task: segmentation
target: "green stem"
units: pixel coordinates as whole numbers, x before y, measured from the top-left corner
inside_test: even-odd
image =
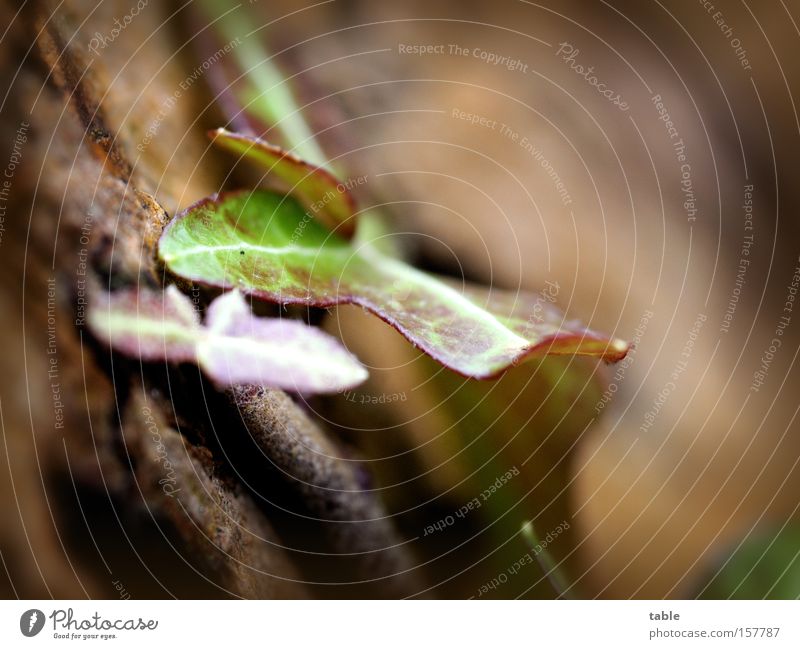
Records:
[[[495,422],[493,418],[484,417],[484,409],[474,407],[476,403],[480,403],[487,397],[474,382],[457,378],[461,385],[448,395],[459,412],[471,412],[469,419],[459,424],[459,436],[462,446],[465,465],[470,474],[469,485],[482,489],[492,484],[497,477],[506,473],[510,469],[502,463],[498,450],[490,438],[490,431]],[[497,573],[505,572],[511,564],[519,558],[517,544],[510,540],[518,534],[521,516],[517,513],[521,505],[521,493],[513,484],[507,483],[490,498],[479,510],[482,519],[487,526],[491,544],[498,548],[492,555],[491,563]]]
[[[246,110],[256,114],[265,123],[274,127],[280,132],[286,147],[303,160],[332,172],[329,160],[315,139],[313,131],[305,120],[285,78],[269,54],[260,44],[258,30],[253,30],[253,22],[246,8],[242,5],[235,10],[226,12],[226,4],[217,0],[200,0],[208,15],[216,17],[214,26],[225,41],[239,43],[230,51],[235,57],[251,89],[238,98],[246,105]]]
[[[569,591],[570,587],[564,574],[545,547],[543,547],[534,526],[532,521],[528,521],[522,525],[521,530],[522,535],[554,589],[561,598],[571,598]]]

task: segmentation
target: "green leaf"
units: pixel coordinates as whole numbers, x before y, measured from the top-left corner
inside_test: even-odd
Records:
[[[594,332],[573,321],[567,322],[557,310],[536,295],[485,290],[440,280],[385,255],[367,241],[352,244],[330,232],[308,216],[294,199],[261,190],[236,192],[200,201],[176,217],[165,229],[159,244],[159,256],[169,270],[185,279],[224,288],[240,288],[243,292],[277,303],[327,307],[342,304],[358,304],[386,321],[431,357],[464,376],[484,379],[494,377],[531,356],[550,354],[581,354],[616,362],[628,352],[627,343]]]
[[[220,0],[201,0],[200,4],[205,10],[209,18],[209,24],[217,34],[219,43],[237,43],[230,51],[232,56],[224,57],[217,65],[227,67],[232,59],[236,62],[232,83],[221,90],[226,93],[229,89],[247,114],[255,116],[268,128],[274,128],[280,135],[284,144],[298,156],[316,166],[332,171],[330,163],[314,137],[314,133],[305,120],[287,79],[274,60],[274,55],[261,44],[265,31],[257,28],[258,24],[246,4],[231,5]]]
[[[456,572],[470,567],[451,583],[453,597],[468,590],[476,594],[480,586],[510,568],[525,552],[516,538],[524,521],[532,520],[543,538],[574,514],[575,453],[589,433],[596,417],[595,407],[606,386],[608,369],[587,357],[546,356],[512,368],[495,381],[475,381],[444,369],[364,311],[350,308],[326,323],[371,370],[369,381],[355,390],[326,400],[325,418],[353,433],[354,443],[370,457],[393,458],[375,465],[376,483],[383,485],[415,485],[391,494],[396,512],[417,507],[420,490],[436,495],[437,507],[419,527],[406,530],[408,536],[420,535],[419,556],[435,561],[441,550],[438,533],[421,536],[426,527],[451,513],[455,523],[446,530],[448,547],[459,546]],[[552,598],[553,589],[536,560],[521,567],[506,583],[480,598]],[[580,574],[574,561],[581,541],[574,528],[559,534],[548,550],[567,575]],[[519,469],[519,473],[485,500],[484,495],[506,471]],[[481,506],[461,516],[454,514],[478,496]],[[581,597],[581,584],[577,579],[570,589],[572,596]],[[376,425],[392,435],[374,435]]]
[[[722,560],[713,573],[708,576],[699,596],[705,599],[761,599],[765,598],[778,599],[800,599],[800,525],[795,523],[788,525],[776,533],[755,532],[749,536],[732,552]]]
[[[342,237],[349,238],[353,235],[355,228],[355,200],[346,184],[341,182],[328,171],[304,161],[278,146],[269,143],[256,137],[238,134],[220,128],[208,133],[215,144],[241,156],[247,157],[264,166],[269,176],[278,178],[283,184],[285,189],[303,203],[309,214]]]
[[[94,335],[117,351],[147,361],[196,362],[218,386],[263,385],[305,393],[335,392],[353,387],[367,378],[367,371],[333,337],[298,321],[255,317],[238,290],[218,297],[209,307],[205,325],[201,323],[189,298],[171,285],[163,294],[159,292],[127,290],[103,295],[95,300],[89,312],[88,323]]]

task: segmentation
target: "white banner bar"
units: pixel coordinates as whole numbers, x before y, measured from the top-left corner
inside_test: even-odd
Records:
[[[0,601],[0,647],[94,646],[137,647],[237,647],[241,646],[296,647],[355,647],[369,645],[401,649],[442,646],[464,648],[472,647],[543,646],[597,646],[606,647],[683,646],[800,647],[800,603],[793,601],[718,602],[712,601],[489,601],[485,602],[419,601],[395,602],[369,601],[125,601]]]

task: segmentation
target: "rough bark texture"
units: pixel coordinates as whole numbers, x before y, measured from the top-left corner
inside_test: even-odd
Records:
[[[9,581],[0,583],[0,595],[28,597],[168,596],[305,597],[318,595],[330,572],[325,562],[310,568],[303,552],[286,549],[287,514],[265,503],[265,497],[243,482],[229,454],[242,456],[236,409],[240,405],[263,454],[254,470],[270,486],[281,484],[297,516],[313,518],[312,533],[323,540],[319,554],[357,553],[342,579],[357,583],[347,593],[364,597],[378,588],[394,595],[413,594],[415,581],[400,573],[410,565],[377,501],[358,491],[356,464],[336,461],[337,445],[282,392],[256,393],[234,404],[213,392],[190,368],[149,367],[114,356],[94,341],[84,327],[85,307],[93,292],[140,284],[160,286],[164,279],[153,254],[160,231],[177,208],[215,190],[221,179],[209,156],[197,167],[205,147],[203,117],[207,100],[199,88],[171,107],[155,138],[139,148],[154,114],[192,66],[163,44],[174,26],[167,7],[149,6],[101,56],[91,57],[85,47],[94,31],[113,25],[115,6],[107,2],[89,16],[78,2],[60,8],[44,3],[26,11],[27,33],[16,34],[13,52],[3,63],[5,87],[13,82],[14,97],[0,108],[3,142],[13,142],[18,128],[24,129],[23,162],[16,171],[2,246],[5,268],[0,302],[6,340],[21,340],[1,357],[0,409],[4,439],[0,477],[0,506],[8,516],[0,530],[0,550]],[[283,480],[284,470],[302,467],[291,480]],[[309,443],[288,448],[282,444],[295,438]],[[368,519],[357,528],[333,524]],[[217,430],[218,422],[231,422],[231,430]],[[343,489],[335,498],[324,487]],[[309,489],[308,479],[323,489]]]
[[[232,389],[231,396],[253,441],[264,456],[309,505],[310,514],[322,524],[322,529],[342,564],[341,573],[375,581],[379,592],[385,597],[404,597],[415,593],[420,587],[412,560],[393,530],[391,522],[375,494],[370,492],[363,469],[355,460],[341,457],[342,452],[282,391],[251,387]]]

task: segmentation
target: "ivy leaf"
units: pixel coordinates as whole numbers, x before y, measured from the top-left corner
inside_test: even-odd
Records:
[[[442,364],[469,378],[493,378],[530,356],[549,354],[582,354],[613,361],[623,358],[629,349],[627,343],[598,334],[574,322],[565,322],[558,311],[531,294],[492,292],[441,281],[398,260],[386,256],[367,241],[349,243],[310,219],[293,198],[259,190],[235,192],[201,201],[177,216],[165,229],[159,244],[159,257],[172,272],[188,280],[224,288],[238,288],[247,293],[277,303],[327,307],[342,304],[358,304],[393,326],[415,345]]]
[[[330,393],[354,387],[367,378],[367,371],[331,336],[297,321],[255,317],[239,291],[228,292],[214,300],[209,307],[206,321],[203,325],[189,298],[172,285],[164,293],[128,290],[103,295],[92,305],[87,322],[95,336],[119,352],[147,361],[196,362],[219,387],[253,384],[280,388],[305,393]]]
[[[438,513],[407,533],[420,536],[420,557],[433,559],[440,554],[440,531],[449,547],[459,546],[458,558],[445,577],[464,570],[453,584],[453,593],[472,592],[512,566],[526,552],[521,542],[511,540],[519,533],[521,522],[532,519],[543,537],[574,515],[574,464],[576,452],[591,429],[607,379],[605,369],[586,357],[546,356],[511,369],[494,382],[465,379],[439,366],[368,314],[352,308],[327,324],[371,370],[368,383],[325,401],[325,419],[353,433],[353,442],[370,457],[393,458],[374,468],[376,483],[386,485],[417,484],[428,493],[436,494],[440,514],[453,513],[455,522],[444,531],[427,528],[442,518]],[[553,598],[553,591],[538,562],[533,560],[503,584],[480,598]],[[548,549],[557,563],[574,552],[582,540],[569,528]],[[393,497],[395,510],[402,511],[417,505],[419,490],[402,491]],[[510,470],[515,474],[499,490],[489,489]],[[461,508],[478,496],[481,506],[467,511]],[[581,596],[581,584],[571,584],[572,595]],[[373,435],[376,424],[392,435]],[[574,563],[560,564],[571,576]]]
[[[313,217],[341,236],[349,239],[355,231],[355,200],[347,185],[341,182],[327,170],[304,161],[279,146],[271,144],[257,137],[234,133],[220,128],[209,133],[213,143],[236,154],[250,158],[264,166],[270,176],[276,177],[282,181],[286,189],[300,200]]]

